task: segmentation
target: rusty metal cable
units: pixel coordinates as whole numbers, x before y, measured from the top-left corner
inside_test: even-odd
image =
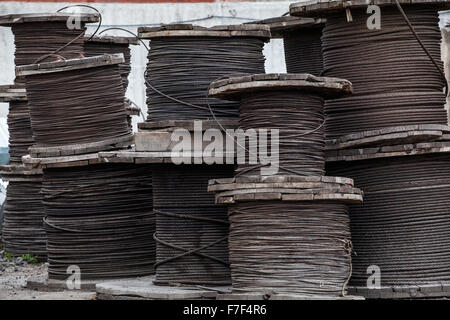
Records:
[[[323,69],[323,64],[321,42],[322,28],[311,28],[311,29],[286,32],[283,36],[284,48],[287,73],[308,73],[317,76],[321,76]]]
[[[233,173],[233,166],[182,165],[178,166],[172,165],[154,169],[153,178],[154,211],[156,215],[156,232],[154,236],[157,245],[155,270],[156,272],[156,284],[168,284],[173,283],[207,285],[225,285],[231,283],[228,261],[228,248],[227,244],[228,230],[227,207],[214,205],[214,195],[207,192],[208,180],[215,178],[231,177]]]
[[[11,101],[9,104],[9,111],[7,119],[9,134],[9,146],[10,162],[13,164],[22,164],[22,156],[28,154],[28,148],[34,144],[33,133],[31,127],[27,101]]]
[[[354,94],[347,98],[326,101],[325,110],[327,117],[326,131],[329,138],[335,138],[346,134],[392,126],[423,124],[447,124],[447,115],[444,109],[445,97],[443,91],[446,81],[421,46],[407,24],[403,22],[404,18],[396,7],[382,7],[381,30],[369,30],[366,25],[367,17],[365,10],[352,10],[353,22],[349,24],[343,14],[330,15],[323,31],[322,42],[325,76],[341,77],[352,81]],[[435,62],[440,60],[441,51],[440,46],[441,36],[436,6],[430,5],[426,7],[408,6],[405,10],[410,23]],[[438,65],[442,70],[442,62]]]
[[[230,230],[229,243],[231,270],[233,282],[233,291],[250,293],[261,292],[269,294],[284,294],[341,296],[345,293],[344,288],[351,272],[351,248],[349,222],[347,206],[343,204],[324,202],[284,202],[266,201],[264,202],[245,202],[232,205],[229,209]]]
[[[317,176],[324,175],[325,169],[324,148],[325,144],[324,129],[323,99],[318,95],[305,94],[292,91],[276,91],[272,90],[244,96],[240,102],[239,128],[245,131],[252,129],[265,129],[269,131],[273,129],[279,130],[279,158],[275,164],[279,166],[278,174],[293,174],[303,176]],[[238,166],[237,173],[247,175],[259,175],[261,165],[244,164]],[[246,141],[246,158],[250,157],[248,153],[251,149]],[[268,141],[272,138],[268,135]]]
[[[47,257],[46,250],[46,235],[43,223],[44,211],[44,206],[42,202],[42,195],[40,194],[41,186],[41,181],[10,181],[8,187],[6,201],[4,208],[4,217],[2,239],[5,251],[16,256],[27,254],[37,257],[39,261],[45,261]]]
[[[211,117],[207,103],[209,101],[212,109],[219,119],[230,118],[237,118],[237,102],[231,102],[205,97],[205,93],[211,82],[225,75],[264,73],[264,57],[262,53],[264,41],[260,39],[242,37],[240,38],[188,37],[190,38],[167,38],[151,40],[146,76],[148,113],[147,121],[174,119],[207,119]]]
[[[152,210],[152,170],[150,165],[103,164],[83,167],[45,169],[42,190],[46,216],[45,220],[48,242],[49,279],[65,280],[68,276],[66,272],[69,265],[80,266],[82,279],[95,279],[120,278],[147,275],[153,273],[153,266],[155,259],[155,243],[152,238],[155,228],[155,219]]]
[[[350,220],[353,246],[355,253],[353,259],[353,274],[349,284],[359,286],[366,286],[368,277],[368,267],[374,265],[379,267],[381,272],[381,286],[424,284],[439,285],[439,281],[450,281],[450,217],[449,213],[450,201],[448,196],[450,192],[450,162],[447,155],[431,154],[431,155],[399,157],[359,161],[348,163],[339,162],[327,164],[327,173],[331,175],[346,176],[354,178],[356,186],[364,190],[364,203],[360,205],[350,205]]]
[[[83,143],[87,143],[126,136],[130,134],[124,106],[124,91],[118,65],[74,70],[34,75],[26,77],[28,101],[36,146],[51,146]]]

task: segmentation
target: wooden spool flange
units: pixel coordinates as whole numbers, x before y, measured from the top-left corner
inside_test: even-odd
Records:
[[[387,146],[406,144],[415,144],[423,142],[439,142],[450,141],[450,126],[446,125],[432,124],[426,124],[422,125],[412,125],[406,126],[388,127],[381,129],[367,131],[349,134],[335,139],[326,140],[326,150],[335,150],[352,149],[372,147]]]
[[[38,168],[32,168],[28,166],[24,165],[0,165],[0,174],[4,181],[24,181],[22,182],[32,181],[41,182],[43,173],[42,169]]]
[[[92,23],[99,22],[100,17],[98,13],[75,13],[60,12],[56,13],[40,13],[18,14],[13,14],[0,16],[0,26],[11,26],[15,24],[29,23],[46,22],[66,22],[70,18],[75,19],[78,21],[85,23]]]
[[[323,28],[323,27],[327,19],[321,18],[296,17],[290,16],[284,16],[272,18],[251,22],[251,24],[259,24],[269,26],[272,39],[283,38],[286,33],[298,31],[303,31],[308,32],[308,30],[319,28]]]
[[[117,36],[96,36],[86,35],[85,37],[85,41],[87,42],[102,43],[106,43],[124,45],[139,45],[139,39],[135,37]]]
[[[22,101],[27,101],[26,89],[24,87],[15,85],[2,85],[4,86],[0,86],[0,102]]]
[[[99,56],[76,59],[71,59],[52,62],[45,62],[43,63],[19,66],[16,67],[16,76],[28,76],[51,73],[62,72],[91,68],[100,67],[118,64],[126,62],[122,53],[117,54],[107,54]]]
[[[324,16],[345,10],[356,9],[366,9],[368,5],[377,5],[381,7],[386,6],[392,6],[396,5],[394,0],[311,0],[304,2],[294,3],[290,5],[290,15],[295,16],[300,16],[304,17],[311,16],[317,17],[318,16]],[[450,0],[399,0],[400,4],[405,6],[410,5],[419,5],[428,6],[433,5],[437,6],[438,10],[442,10],[450,8]]]
[[[348,178],[321,176],[311,176],[307,177],[299,176],[250,176],[248,177],[239,177],[224,179],[214,179],[209,181],[208,191],[215,193],[216,204],[233,204],[237,202],[260,201],[329,201],[357,204],[362,203],[363,199],[363,192],[359,189],[354,187],[354,183],[352,179]]]
[[[275,90],[273,91],[288,90],[294,90],[309,93],[314,93],[327,98],[334,98],[351,94],[352,90],[352,84],[348,81],[343,79],[326,77],[318,77],[308,74],[258,74],[246,76],[236,77],[231,77],[227,79],[215,81],[210,85],[209,96],[230,100],[239,100],[243,94],[247,94],[253,92]]]
[[[171,24],[169,25],[164,25],[157,27],[139,27],[138,32],[139,38],[144,39],[152,39],[170,37],[221,37],[225,38],[236,37],[250,37],[264,39],[266,42],[270,40],[270,28],[264,25],[258,24],[228,25],[216,26],[208,28],[190,24]]]

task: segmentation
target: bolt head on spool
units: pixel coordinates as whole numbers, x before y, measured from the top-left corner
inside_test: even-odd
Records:
[[[333,98],[348,95],[352,93],[352,84],[347,80],[337,78],[323,77],[318,77],[308,74],[259,74],[239,77],[231,77],[227,79],[215,81],[210,85],[209,96],[229,100],[240,100],[242,95],[254,92],[263,91],[267,91],[294,90],[298,92],[309,93],[313,93],[326,98]]]
[[[100,16],[96,13],[75,13],[60,12],[56,13],[39,13],[17,14],[13,14],[0,16],[0,26],[11,26],[17,24],[29,23],[48,22],[67,22],[71,18],[83,23],[92,23],[99,22]]]
[[[0,86],[0,102],[22,101],[27,101],[27,98],[26,91],[25,87],[18,85],[2,85],[4,86]]]
[[[394,6],[396,5],[395,1],[391,0],[326,0],[328,1],[320,0],[311,0],[304,2],[294,3],[290,5],[290,15],[304,17],[313,16],[315,17],[320,16],[324,16],[342,11],[348,9],[366,9],[370,5],[376,5],[380,7],[389,6]],[[410,5],[421,5],[425,6],[434,5],[438,6],[438,10],[442,10],[450,8],[450,0],[398,0],[399,4],[407,6]]]
[[[281,16],[283,17],[278,17],[261,20],[249,23],[247,24],[259,24],[268,26],[270,28],[271,38],[283,38],[286,33],[291,32],[301,31],[308,32],[308,30],[319,28],[320,30],[324,25],[327,19],[321,18],[298,17],[288,16]]]
[[[267,42],[269,41],[271,36],[269,27],[264,25],[258,24],[228,25],[216,26],[208,28],[190,24],[173,24],[169,25],[164,25],[157,27],[140,27],[138,30],[138,35],[140,39],[151,39],[171,37],[219,37],[223,38],[240,37],[247,37],[260,38]]]
[[[214,179],[209,181],[208,191],[216,194],[216,204],[233,204],[237,202],[258,201],[329,201],[355,204],[362,203],[363,199],[363,192],[359,189],[354,187],[354,183],[352,179],[339,177],[317,176],[269,176],[265,177],[261,176],[249,176],[247,177],[239,177],[224,179]]]

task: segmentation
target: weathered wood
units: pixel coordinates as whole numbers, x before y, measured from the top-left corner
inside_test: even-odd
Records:
[[[38,175],[42,174],[42,169],[38,169],[30,167],[31,166],[21,165],[1,165],[0,168],[0,175],[22,175],[26,176],[33,175]]]
[[[76,13],[61,12],[57,13],[42,13],[20,14],[13,14],[0,16],[0,26],[10,26],[14,24],[37,22],[66,22],[68,18],[76,18],[79,22],[90,23],[99,22],[99,14],[95,13]]]
[[[27,101],[27,97],[26,90],[25,88],[21,86],[11,85],[4,85],[0,86],[0,102],[22,101]]]
[[[257,74],[257,75],[238,77],[231,77],[227,79],[213,82],[210,87],[209,96],[231,100],[240,100],[241,95],[251,92],[273,90],[295,90],[307,93],[316,93],[321,96],[329,98],[344,96],[352,93],[352,84],[348,81],[343,79],[323,77],[318,77],[308,74]]]
[[[99,157],[99,153],[93,153],[89,154],[77,155],[70,156],[50,157],[38,158],[34,158],[29,155],[22,157],[22,161],[33,168],[43,168],[41,169],[50,168],[73,167],[86,166],[90,164],[97,163],[102,163]]]
[[[450,153],[450,140],[445,142],[430,142],[411,144],[406,144],[365,148],[353,149],[332,150],[326,152],[326,162],[349,161],[354,161],[371,159],[392,157],[405,156],[419,155],[435,153]]]
[[[95,36],[91,38],[91,35],[85,35],[85,41],[95,42],[100,43],[111,43],[115,44],[134,45],[139,45],[139,39],[135,37],[119,36],[106,36],[108,35],[102,36]]]
[[[28,76],[32,75],[52,73],[83,69],[90,68],[100,67],[104,66],[118,64],[126,62],[122,53],[117,54],[106,54],[99,56],[76,59],[72,59],[64,60],[53,62],[46,62],[38,64],[34,64],[16,67],[16,76]]]
[[[30,155],[34,158],[55,157],[64,156],[84,154],[96,152],[101,151],[120,149],[131,146],[133,142],[133,136],[131,134],[123,137],[108,139],[91,143],[77,144],[47,147],[32,147],[29,149]]]
[[[200,121],[202,126],[203,131],[210,129],[221,129],[218,123],[214,120],[163,120],[159,121],[144,122],[138,123],[138,129],[143,132],[148,131],[166,131],[171,132],[177,129],[181,128],[185,129],[189,131],[194,131],[194,127],[195,121]],[[238,120],[219,120],[221,126],[226,129],[236,129],[238,126]]]
[[[439,298],[443,298],[450,297],[450,282],[439,282],[434,284],[419,284],[415,285],[393,286],[383,286],[377,289],[370,289],[366,287],[350,286],[348,288],[349,293],[356,295],[363,296],[367,299],[416,299]]]
[[[305,32],[313,28],[322,28],[326,22],[326,18],[307,18],[301,17],[284,16],[272,18],[251,22],[253,24],[260,24],[269,26],[272,38],[284,38],[285,34],[291,32],[299,30],[305,30]]]
[[[373,4],[381,7],[386,6],[391,6],[395,5],[395,0],[311,0],[304,2],[294,3],[290,5],[290,15],[295,16],[313,16],[315,17],[330,14],[348,9],[358,9],[367,8],[368,5]],[[441,10],[450,8],[450,0],[399,0],[399,3],[403,5],[436,5],[440,11]]]
[[[217,294],[217,300],[279,300],[364,300],[364,297],[355,295],[349,295],[340,297],[336,296],[310,295],[283,294],[263,293],[233,293],[229,294]]]
[[[189,24],[182,24],[178,25],[164,25],[157,27],[139,27],[138,32],[139,38],[144,39],[152,39],[166,37],[245,37],[253,37],[260,38],[266,41],[270,41],[270,28],[264,25],[256,24],[231,25],[217,26],[209,28],[201,27]]]

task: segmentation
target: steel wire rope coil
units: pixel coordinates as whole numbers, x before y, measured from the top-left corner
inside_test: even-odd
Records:
[[[81,167],[45,169],[42,190],[46,216],[45,223],[48,240],[47,246],[49,267],[49,278],[63,280],[67,278],[67,268],[72,265],[80,267],[82,279],[96,279],[119,278],[149,275],[153,273],[153,266],[155,259],[155,243],[152,237],[155,230],[155,219],[152,210],[152,189],[151,166],[147,165],[109,164]]]
[[[323,64],[321,42],[322,28],[312,28],[307,30],[290,31],[286,32],[283,36],[286,66],[287,68],[287,73],[308,73],[317,76],[321,76],[323,69]]]
[[[325,110],[327,117],[326,129],[328,138],[336,138],[343,135],[362,131],[379,129],[384,127],[423,124],[447,124],[447,114],[444,108],[445,98],[443,91],[445,82],[433,63],[418,43],[398,9],[393,7],[382,7],[381,30],[369,30],[366,24],[367,16],[365,10],[352,10],[353,22],[348,24],[344,13],[329,16],[323,30],[322,43],[325,76],[346,78],[352,82],[354,91],[351,97],[325,101]],[[440,61],[441,53],[440,47],[441,35],[438,24],[439,20],[436,6],[428,5],[419,7],[408,6],[405,10],[408,17],[425,46],[436,61]]]
[[[399,157],[359,161],[355,161],[350,164],[340,162],[327,164],[328,175],[344,175],[355,179],[355,184],[364,191],[364,203],[360,205],[350,205],[350,220],[353,246],[355,254],[353,258],[353,274],[349,284],[357,286],[366,286],[369,275],[366,270],[373,264],[381,269],[381,286],[428,284],[440,285],[439,281],[450,281],[450,198],[450,162],[447,155],[432,154],[430,155]]]
[[[94,40],[90,41],[85,41],[84,48],[85,52],[85,56],[89,57],[102,55],[105,54],[111,54],[122,53],[124,56],[125,62],[119,64],[119,70],[124,88],[125,93],[129,85],[128,77],[131,71],[131,51],[128,44],[117,43],[97,42]]]
[[[343,204],[322,201],[312,202],[294,202],[267,201],[263,202],[245,202],[234,204],[229,209],[230,230],[229,243],[231,271],[233,283],[233,291],[247,293],[288,294],[311,295],[342,296],[346,284],[351,273],[351,251],[349,222],[347,206]]]
[[[12,31],[14,35],[15,51],[15,66],[27,65],[36,63],[36,60],[49,54],[61,48],[58,54],[68,59],[83,58],[84,48],[84,43],[85,25],[82,21],[80,29],[72,28],[68,28],[66,22],[31,22],[12,25]],[[15,83],[24,83],[23,77],[17,77]],[[46,62],[58,59],[54,56],[49,56]]]
[[[214,205],[214,195],[207,192],[208,180],[215,178],[227,178],[233,176],[233,166],[221,165],[210,166],[206,165],[168,165],[155,169],[153,175],[153,190],[154,208],[156,216],[156,229],[155,238],[157,247],[155,268],[156,276],[155,284],[166,284],[175,283],[205,285],[226,285],[231,283],[228,261],[228,229],[227,208],[222,205]]]
[[[291,175],[294,171],[296,175],[311,176],[320,176],[325,174],[325,161],[324,154],[325,140],[323,124],[324,120],[323,107],[323,98],[318,95],[301,93],[293,90],[287,91],[275,91],[265,91],[244,95],[240,101],[239,114],[239,128],[246,132],[250,129],[266,129],[270,133],[271,128],[279,130],[279,158],[276,164],[279,166],[278,175]],[[256,166],[246,163],[239,166],[236,172],[245,175],[259,175],[261,166]],[[248,150],[252,151],[247,138],[246,140],[246,159],[249,158]],[[268,145],[271,141],[271,137],[268,133]],[[269,155],[271,150],[268,147]]]
[[[37,147],[57,146],[71,144],[88,143],[127,136],[130,134],[124,104],[124,91],[118,65],[106,66],[26,76],[26,82],[32,129]]]
[[[13,164],[22,164],[22,156],[28,154],[28,148],[34,144],[33,133],[31,127],[27,101],[11,101],[9,104],[9,112],[7,117],[7,121],[9,133],[9,146],[10,162]]]
[[[152,121],[172,119],[180,120],[193,119],[211,119],[211,114],[208,107],[208,101],[217,119],[238,118],[238,103],[205,97],[211,82],[224,76],[248,74],[264,73],[264,65],[265,59],[262,53],[264,45],[264,40],[248,37],[237,38],[211,37],[178,37],[176,38],[161,38],[151,40],[147,68],[147,82],[156,89],[164,94],[195,106],[195,107],[175,102],[157,92],[147,85],[147,96],[148,114],[147,121]]]
[[[46,261],[46,235],[43,223],[44,211],[44,206],[42,202],[42,195],[40,194],[41,186],[41,181],[10,181],[8,186],[5,206],[4,207],[4,215],[2,241],[3,242],[5,251],[16,256],[27,254],[34,256],[40,261]]]

